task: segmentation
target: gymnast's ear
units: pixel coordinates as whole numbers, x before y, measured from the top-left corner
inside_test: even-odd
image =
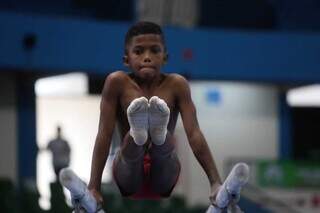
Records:
[[[129,62],[128,57],[129,56],[125,55],[123,57],[123,64],[128,67],[129,66]]]

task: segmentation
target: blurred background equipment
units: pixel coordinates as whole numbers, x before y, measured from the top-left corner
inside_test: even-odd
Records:
[[[124,34],[132,23],[139,20],[149,20],[163,25],[170,58],[163,70],[168,73],[175,72],[183,75],[189,80],[193,99],[196,105],[200,125],[216,160],[219,171],[225,177],[236,162],[247,162],[252,170],[249,184],[244,190],[239,206],[246,212],[294,212],[315,213],[320,211],[320,147],[319,143],[320,115],[320,93],[317,89],[320,82],[320,62],[319,58],[320,40],[320,3],[316,0],[158,0],[122,0],[114,1],[91,0],[31,1],[15,0],[1,0],[0,5],[0,132],[1,136],[0,151],[0,212],[69,212],[70,203],[66,202],[60,185],[48,184],[55,180],[48,151],[38,153],[38,147],[46,147],[57,122],[63,126],[63,132],[71,147],[70,166],[83,180],[88,181],[93,143],[97,131],[100,95],[105,77],[114,70],[125,69],[122,65]],[[107,201],[104,207],[107,212],[175,212],[205,212],[208,205],[208,182],[189,149],[184,146],[177,147],[182,165],[182,175],[172,198],[160,202],[127,200],[120,197],[112,181],[110,173],[112,158],[118,147],[117,134],[115,131],[112,149],[103,177],[103,195]],[[186,137],[180,120],[175,131],[179,143],[186,143]]]

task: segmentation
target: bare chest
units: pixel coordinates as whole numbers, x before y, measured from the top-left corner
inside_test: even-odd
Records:
[[[120,104],[122,111],[126,112],[127,107],[128,107],[133,100],[140,97],[145,97],[149,100],[152,96],[157,96],[165,101],[172,112],[173,112],[176,107],[175,104],[176,100],[175,99],[174,92],[168,88],[161,87],[150,90],[142,89],[134,85],[132,85],[125,89],[124,89],[120,98]]]
[[[129,125],[127,119],[126,112],[128,107],[133,100],[140,97],[145,97],[149,100],[153,96],[157,96],[165,101],[170,109],[170,117],[168,127],[169,130],[173,132],[175,127],[178,114],[178,108],[174,88],[168,84],[165,83],[156,88],[152,89],[145,89],[141,88],[136,84],[131,82],[124,85],[123,89],[119,98],[119,109],[117,109],[118,113],[118,122],[122,136],[124,136],[129,129]]]

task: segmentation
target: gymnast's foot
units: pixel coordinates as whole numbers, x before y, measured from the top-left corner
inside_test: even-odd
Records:
[[[170,110],[165,101],[156,96],[153,96],[149,101],[149,129],[150,135],[152,142],[153,143],[157,145],[162,145],[165,141],[167,133],[167,126],[169,121],[170,111]]]
[[[127,113],[128,121],[130,126],[130,130],[129,134],[133,139],[136,144],[140,146],[145,144],[147,140],[148,136],[148,100],[144,97],[139,97],[141,98],[137,98],[132,101],[127,109]]]

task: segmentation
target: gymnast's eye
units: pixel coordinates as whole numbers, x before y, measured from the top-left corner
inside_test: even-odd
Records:
[[[133,53],[137,55],[139,55],[143,53],[143,48],[141,47],[136,47],[133,49]]]
[[[151,47],[151,52],[155,54],[159,53],[160,51],[161,53],[161,50],[160,46],[156,45]]]

